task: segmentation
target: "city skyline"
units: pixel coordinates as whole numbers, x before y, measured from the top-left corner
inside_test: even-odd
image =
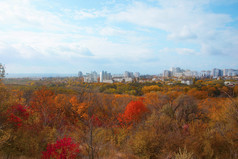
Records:
[[[179,67],[199,71],[217,68],[223,69],[238,68],[238,28],[238,1],[232,0],[228,2],[224,0],[200,0],[196,1],[184,0],[170,0],[166,1],[160,0],[128,0],[119,2],[114,0],[107,0],[97,1],[71,0],[67,1],[59,0],[54,1],[40,0],[2,0],[0,4],[0,62],[6,66],[6,72],[10,74],[15,73],[76,73],[80,70],[86,72],[106,70],[115,74],[123,72],[126,70],[143,74],[156,74],[161,73],[166,69],[173,67]]]
[[[146,73],[142,73],[139,71],[134,71],[136,72],[126,70],[118,73],[113,72],[109,72],[105,70],[97,71],[93,70],[84,72],[80,71],[73,73],[23,73],[6,73],[6,77],[8,78],[17,77],[64,77],[86,77],[87,75],[91,76],[91,74],[97,74],[95,75],[97,76],[93,75],[96,82],[98,76],[99,77],[104,76],[103,74],[105,73],[106,80],[111,80],[112,77],[122,76],[127,77],[140,77],[140,75],[144,76],[145,75],[150,75],[168,77],[192,76],[205,77],[205,76],[210,77],[214,77],[214,72],[218,72],[216,74],[219,76],[238,76],[238,69],[234,68],[226,68],[222,69],[217,67],[215,68],[204,70],[199,71],[195,70],[192,70],[188,68],[172,67],[171,68],[162,70],[162,72],[158,72],[153,74]]]

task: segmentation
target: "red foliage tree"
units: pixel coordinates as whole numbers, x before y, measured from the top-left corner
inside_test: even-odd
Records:
[[[133,123],[137,123],[143,116],[147,111],[148,113],[148,109],[145,106],[142,101],[131,101],[126,107],[126,108],[123,114],[119,114],[119,115],[118,119],[121,124],[124,124],[129,125]]]
[[[99,127],[103,126],[103,124],[101,120],[95,115],[92,115],[91,119],[92,121],[93,126]]]
[[[48,144],[47,148],[45,149],[47,150],[42,153],[42,159],[73,159],[77,158],[77,157],[80,152],[79,144],[73,142],[71,138],[64,138],[62,139],[55,142],[57,143],[52,144]]]
[[[27,107],[19,104],[17,104],[12,106],[7,110],[8,118],[8,122],[12,125],[14,126],[12,127],[18,128],[22,126],[23,121],[27,120],[29,117],[29,111]]]

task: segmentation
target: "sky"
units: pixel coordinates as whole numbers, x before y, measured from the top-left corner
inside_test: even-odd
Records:
[[[47,0],[0,0],[0,63],[5,65],[7,73],[76,73],[81,70],[84,73],[94,71],[99,72],[103,70],[113,73],[122,73],[126,71],[139,72],[143,74],[158,74],[172,67],[179,67],[186,69],[201,71],[202,70],[210,70],[214,68],[229,68],[238,69],[238,0],[128,0],[55,0],[51,1]]]

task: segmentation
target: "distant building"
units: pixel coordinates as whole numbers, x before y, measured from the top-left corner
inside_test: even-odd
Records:
[[[170,71],[168,70],[164,70],[163,75],[165,77],[174,77],[179,78],[194,77],[198,78],[201,77],[206,78],[210,78],[212,76],[211,71],[206,71],[204,70],[200,72],[196,71],[192,71],[188,69],[188,70],[181,69],[180,67],[172,67]],[[222,76],[222,71],[217,73],[220,76]],[[217,71],[216,69],[215,72]]]
[[[78,73],[78,77],[83,77],[83,74],[80,70]]]
[[[113,75],[112,76],[112,80],[115,82],[123,82],[124,76],[123,74],[115,74]]]
[[[222,70],[220,69],[215,68],[212,70],[212,74],[213,78],[221,77],[223,74]]]
[[[171,77],[172,76],[172,72],[168,70],[164,70],[163,76],[166,77]]]
[[[133,72],[131,72],[125,71],[124,76],[124,78],[133,78],[134,76],[133,77]]]
[[[189,70],[187,70],[184,72],[184,76],[191,77],[193,76],[193,72]]]
[[[135,72],[134,75],[135,78],[139,78],[140,77],[140,73],[139,72]]]
[[[189,79],[191,80],[186,79],[185,80],[181,80],[181,82],[182,84],[191,85],[193,84],[193,80]]]
[[[107,73],[107,71],[104,71],[100,72],[100,82],[103,83],[113,83],[112,78],[112,77],[111,73]]]
[[[187,71],[183,72],[183,76],[188,77],[198,77],[199,75],[200,74],[196,71],[185,70]]]
[[[102,84],[103,83],[113,83],[113,80],[103,80]]]
[[[235,83],[230,81],[225,81],[224,84],[226,86],[235,86]]]
[[[125,82],[132,82],[133,80],[133,78],[124,78]]]
[[[192,71],[192,77],[199,77],[201,75],[196,71]]]
[[[184,73],[180,72],[176,73],[174,73],[173,76],[176,77],[180,77],[184,76]]]
[[[85,76],[84,77],[84,82],[91,83],[99,82],[97,80],[98,76],[96,71],[94,71],[90,73],[85,74],[87,75]]]
[[[181,75],[179,74],[184,72],[181,68],[177,67],[173,67],[171,68],[172,76]]]
[[[93,82],[99,82],[97,80],[98,76],[97,72],[95,71],[92,72]]]
[[[229,74],[229,69],[223,69],[223,76],[229,76],[229,75],[228,72]]]
[[[100,72],[100,82],[103,82],[104,75],[104,71]]]
[[[209,71],[206,71],[206,74],[209,79],[211,76],[211,71],[207,70]]]
[[[113,73],[112,78],[123,78],[125,76],[122,74],[114,74]]]
[[[130,75],[131,74],[127,71],[125,71],[124,76],[126,78],[128,78]]]
[[[223,76],[237,76],[238,74],[238,70],[232,69],[224,69],[223,72]]]
[[[201,77],[206,78],[210,78],[211,74],[211,71],[207,71],[203,70],[202,72],[201,70]]]
[[[122,77],[113,77],[113,81],[118,82],[123,82],[124,78]]]

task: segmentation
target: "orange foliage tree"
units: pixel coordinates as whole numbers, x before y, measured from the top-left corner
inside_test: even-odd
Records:
[[[56,112],[56,108],[54,103],[54,99],[55,93],[50,90],[44,87],[43,88],[34,92],[33,97],[31,102],[32,110],[39,115],[41,120],[40,120],[44,126],[46,126],[50,124],[54,121],[54,117]]]
[[[208,96],[208,92],[206,91],[200,91],[195,88],[192,89],[187,92],[187,94],[194,97],[198,99],[206,99]]]
[[[141,101],[131,101],[126,107],[126,108],[123,114],[119,114],[119,115],[118,119],[121,124],[131,125],[131,124],[139,122],[148,110],[145,106],[143,102]]]

